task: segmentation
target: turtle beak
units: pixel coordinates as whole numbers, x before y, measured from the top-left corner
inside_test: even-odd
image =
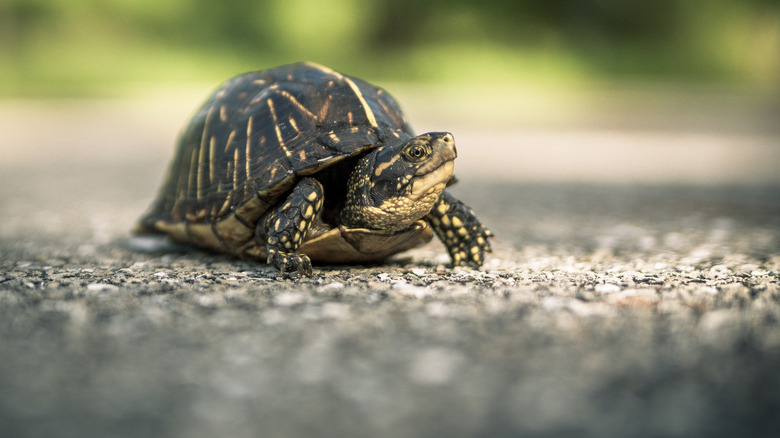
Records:
[[[443,133],[431,133],[432,138],[432,146],[434,150],[441,154],[442,161],[454,160],[457,156],[457,151],[453,135],[450,133],[447,132]]]

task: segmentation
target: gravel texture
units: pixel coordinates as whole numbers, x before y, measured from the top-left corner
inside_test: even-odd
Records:
[[[590,436],[594,437],[777,436],[780,431],[780,186],[592,185],[479,182],[466,176],[454,190],[496,234],[495,251],[480,270],[448,267],[443,248],[436,242],[379,266],[318,266],[312,278],[282,279],[268,266],[171,245],[163,239],[132,237],[128,231],[152,197],[165,163],[139,157],[90,163],[86,154],[60,160],[20,160],[0,169],[0,436],[17,437],[251,437]]]

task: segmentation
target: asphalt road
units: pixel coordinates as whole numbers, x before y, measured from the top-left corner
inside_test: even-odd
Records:
[[[94,437],[489,436],[777,436],[780,430],[780,184],[767,172],[750,181],[749,170],[706,180],[669,182],[656,161],[636,169],[648,179],[655,166],[662,177],[619,184],[598,177],[615,163],[567,181],[565,172],[541,181],[486,176],[477,157],[465,164],[455,193],[474,208],[496,235],[494,252],[481,269],[449,268],[442,247],[436,242],[380,266],[318,266],[312,279],[285,280],[266,266],[132,236],[128,231],[151,199],[169,155],[167,123],[122,105],[64,103],[15,114],[6,104],[3,136],[9,157],[0,170],[0,437]],[[690,152],[724,137],[776,154],[777,132],[719,132],[723,124],[704,124],[698,136],[672,129],[662,134]],[[572,126],[566,137],[594,147],[605,147],[590,130]],[[541,124],[534,132],[557,138],[557,128]],[[617,132],[626,139],[638,137],[637,131],[623,125]],[[466,127],[461,138],[477,138],[479,129]],[[717,169],[705,168],[692,175],[717,175]]]

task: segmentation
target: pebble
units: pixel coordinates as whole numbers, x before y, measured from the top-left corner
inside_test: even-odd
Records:
[[[115,285],[104,283],[91,283],[86,286],[86,290],[93,292],[114,291],[120,289]]]

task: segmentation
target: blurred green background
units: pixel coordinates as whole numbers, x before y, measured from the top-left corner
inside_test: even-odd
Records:
[[[0,5],[0,95],[11,97],[123,95],[143,87],[220,81],[237,73],[307,59],[374,81],[450,83],[579,85],[603,81],[712,83],[758,90],[777,90],[780,85],[780,2],[773,0],[421,0],[238,0],[217,2],[205,0],[4,0]]]

